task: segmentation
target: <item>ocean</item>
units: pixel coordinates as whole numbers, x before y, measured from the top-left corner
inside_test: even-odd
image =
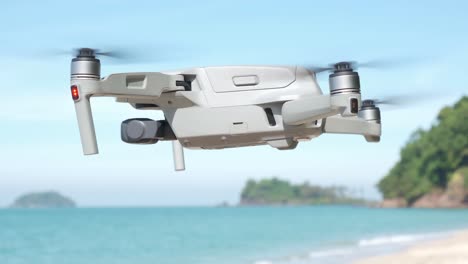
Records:
[[[213,208],[209,207],[113,208],[43,209],[0,209],[0,264],[43,264],[47,263],[94,264],[144,264],[148,263],[175,264],[270,264],[347,263],[361,257],[393,251],[419,241],[444,236],[455,230],[468,228],[468,210],[418,209],[385,209],[345,206],[312,206],[308,207],[251,207]]]

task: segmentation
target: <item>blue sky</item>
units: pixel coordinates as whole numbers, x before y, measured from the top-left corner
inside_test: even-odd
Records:
[[[0,75],[3,100],[0,106],[0,162],[0,205],[7,205],[16,196],[26,191],[55,189],[73,197],[82,205],[198,205],[215,204],[225,200],[235,202],[246,179],[276,176],[296,182],[307,180],[312,183],[326,185],[339,184],[362,190],[365,196],[378,197],[374,185],[398,159],[399,150],[414,129],[430,127],[440,107],[451,104],[467,91],[465,63],[468,59],[467,1],[158,1],[9,1],[2,4],[0,55]],[[82,156],[73,104],[69,92],[69,56],[46,56],[50,50],[64,50],[83,46],[136,48],[153,56],[178,54],[177,59],[128,65],[103,63],[103,74],[132,71],[153,71],[213,65],[256,64],[326,64],[334,61],[397,58],[419,58],[421,62],[400,68],[381,70],[360,70],[363,99],[395,94],[433,94],[432,99],[415,107],[383,112],[383,135],[380,144],[368,144],[361,136],[325,135],[310,142],[302,143],[294,151],[279,151],[267,146],[216,151],[186,151],[186,172],[173,172],[170,144],[165,142],[149,146],[133,146],[120,142],[120,122],[128,118],[139,117],[160,118],[161,113],[139,112],[124,104],[118,104],[107,98],[95,99],[93,105],[100,155]],[[327,75],[320,77],[321,88],[327,92]]]

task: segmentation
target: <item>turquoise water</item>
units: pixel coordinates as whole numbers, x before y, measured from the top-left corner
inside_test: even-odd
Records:
[[[468,210],[398,209],[381,209],[335,206],[309,207],[233,208],[104,208],[60,209],[0,209],[0,264],[16,263],[78,263],[83,264],[93,263],[134,264],[157,263],[181,264],[260,263],[339,263],[357,256],[372,254],[444,232],[468,227]]]

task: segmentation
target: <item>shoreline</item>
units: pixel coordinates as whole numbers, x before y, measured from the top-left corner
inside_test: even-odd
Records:
[[[434,264],[445,264],[468,263],[468,229],[462,229],[442,238],[436,238],[418,242],[414,244],[409,245],[401,250],[393,253],[366,257],[354,261],[353,264],[384,264],[403,263]]]

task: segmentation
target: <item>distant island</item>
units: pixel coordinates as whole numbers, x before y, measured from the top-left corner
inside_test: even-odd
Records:
[[[331,204],[352,204],[359,205],[368,204],[368,201],[361,199],[352,197],[346,194],[346,188],[338,186],[332,187],[323,187],[312,185],[306,182],[302,184],[292,184],[287,181],[276,178],[272,178],[270,179],[263,179],[258,181],[252,180],[248,180],[241,193],[240,206],[257,205],[308,205]]]
[[[64,196],[57,192],[53,191],[48,191],[46,192],[39,192],[29,193],[22,195],[15,200],[11,206],[11,207],[16,208],[71,208],[76,207],[76,203],[69,198]]]
[[[452,106],[443,108],[439,113],[433,126],[427,130],[419,129],[413,133],[405,146],[401,149],[400,159],[383,179],[377,184],[384,197],[382,207],[414,207],[437,208],[453,208],[468,207],[468,97],[464,96]]]

